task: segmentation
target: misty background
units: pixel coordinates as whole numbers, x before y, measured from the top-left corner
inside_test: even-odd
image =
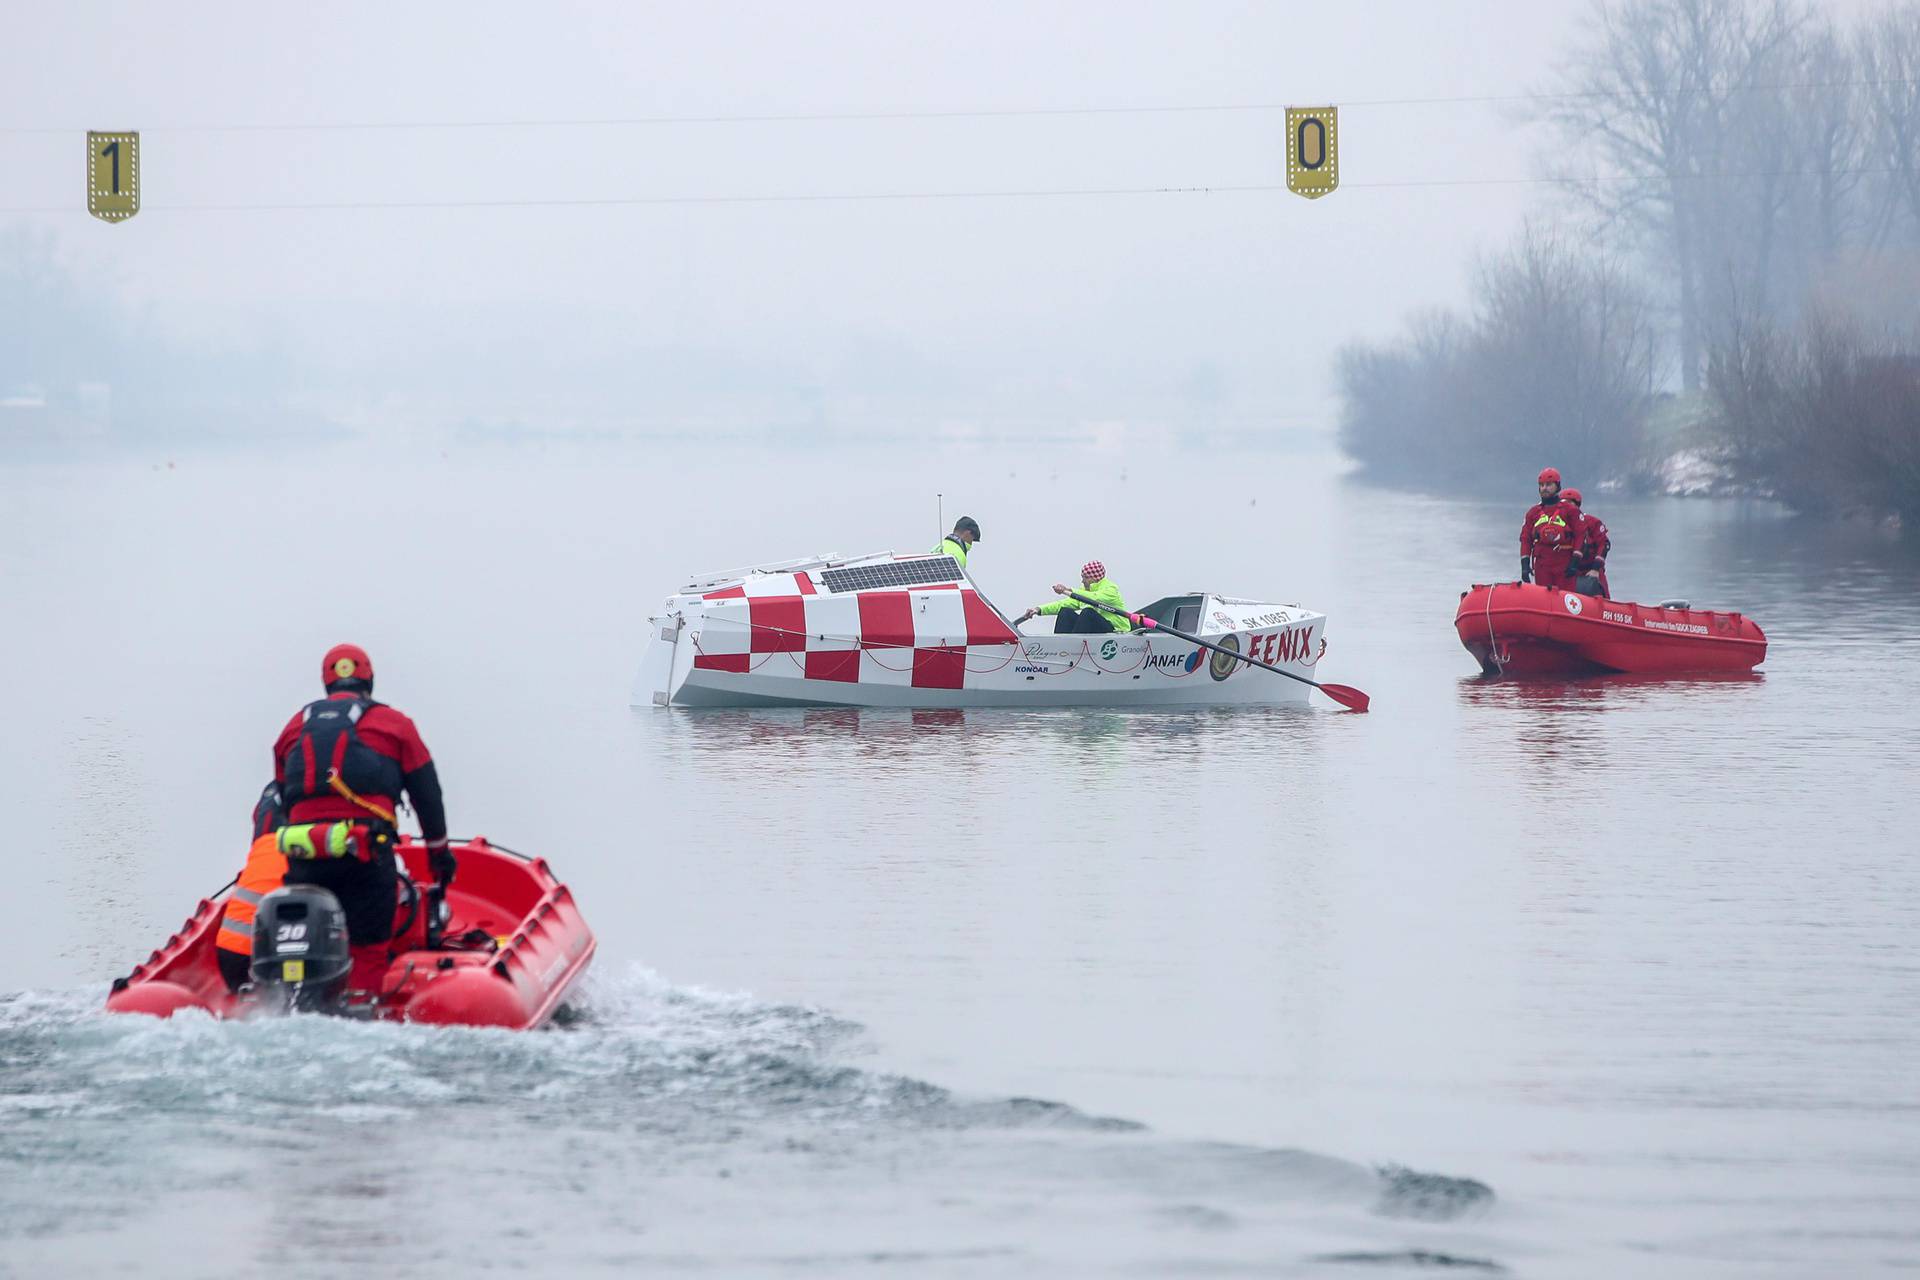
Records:
[[[1369,477],[1444,492],[1505,490],[1551,459],[1582,484],[1673,492],[1749,492],[1833,513],[1920,514],[1920,3],[1806,5],[1795,0],[1631,0],[1625,3],[1478,6],[1472,23],[1425,5],[1377,4],[1356,16],[1275,6],[1000,6],[949,13],[858,5],[673,8],[347,7],[294,22],[218,7],[80,6],[24,13],[0,69],[0,441],[18,458],[93,440],[174,451],[214,442],[369,437],[473,444],[534,437],[725,436],[811,447],[877,439],[1280,444],[1333,435]],[[79,144],[88,128],[142,131],[143,213],[111,227],[85,214]],[[1284,104],[1339,104],[1341,190],[1311,203],[1284,191]]]
[[[346,4],[289,18],[227,6],[37,5],[14,14],[0,57],[0,382],[14,442],[32,434],[35,401],[128,444],[294,433],[755,431],[798,442],[877,434],[1253,434],[1331,429],[1334,351],[1355,336],[1390,334],[1405,312],[1463,301],[1473,254],[1501,243],[1542,196],[1538,135],[1505,98],[1543,88],[1585,5],[1478,5],[1472,21],[1429,5],[1392,2],[1365,11],[1233,5],[991,5],[944,11],[876,5],[555,6]],[[1340,104],[1342,190],[1313,203],[1284,192],[1283,104]],[[86,215],[81,148],[87,128],[142,131],[143,213],[112,227]],[[550,124],[536,122],[879,113],[1081,111],[1086,113],[662,124]],[[1247,186],[1268,190],[1109,195],[971,194]],[[674,204],[539,203],[744,197],[781,200]],[[969,198],[790,200],[964,192]]]
[[[1920,3],[1852,15],[1787,0],[1636,0],[1596,5],[1555,68],[1552,92],[1528,101],[1526,113],[1549,141],[1553,196],[1504,247],[1481,257],[1468,307],[1415,312],[1397,340],[1353,343],[1340,353],[1343,445],[1372,475],[1442,489],[1473,486],[1491,460],[1519,459],[1542,445],[1583,484],[1686,494],[1725,492],[1776,498],[1799,510],[1909,522],[1920,518]]]

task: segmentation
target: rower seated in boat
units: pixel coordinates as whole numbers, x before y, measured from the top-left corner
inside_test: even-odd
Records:
[[[1082,585],[1078,594],[1099,601],[1103,608],[1083,607],[1071,597],[1071,589],[1063,584],[1054,584],[1053,591],[1063,599],[1028,608],[1017,621],[1023,622],[1037,615],[1055,615],[1055,634],[1126,632],[1132,629],[1119,588],[1108,578],[1103,564],[1096,560],[1083,564],[1081,572]]]

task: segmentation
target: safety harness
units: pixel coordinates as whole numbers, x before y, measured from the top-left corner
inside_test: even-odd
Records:
[[[308,705],[302,712],[302,728],[284,762],[281,781],[288,813],[299,803],[330,791],[371,815],[372,819],[337,819],[286,825],[277,832],[280,851],[289,858],[305,860],[348,857],[366,861],[391,847],[398,833],[395,811],[366,798],[347,780],[350,773],[366,790],[398,796],[402,782],[398,763],[372,750],[358,736],[357,725],[366,712],[381,704],[357,695],[351,699],[329,697]]]

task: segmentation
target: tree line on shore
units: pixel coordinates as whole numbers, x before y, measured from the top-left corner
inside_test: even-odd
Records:
[[[1556,201],[1477,267],[1468,309],[1413,315],[1395,339],[1351,343],[1337,359],[1344,447],[1380,479],[1471,488],[1490,474],[1550,457],[1581,477],[1658,483],[1664,461],[1684,451],[1715,466],[1729,482],[1812,511],[1892,513],[1920,523],[1920,0],[1904,0],[1846,25],[1798,0],[1600,0],[1531,114],[1551,148],[1544,168]]]

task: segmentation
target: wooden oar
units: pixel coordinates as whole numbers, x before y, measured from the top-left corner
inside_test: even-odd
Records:
[[[1126,617],[1136,626],[1161,632],[1231,658],[1275,673],[1318,689],[1335,702],[1358,712],[1367,712],[1371,700],[1363,691],[1344,685],[1318,682],[1285,670],[1279,667],[1160,623],[1151,618],[1111,607],[1080,593],[1069,590],[1064,594],[1104,613]]]

